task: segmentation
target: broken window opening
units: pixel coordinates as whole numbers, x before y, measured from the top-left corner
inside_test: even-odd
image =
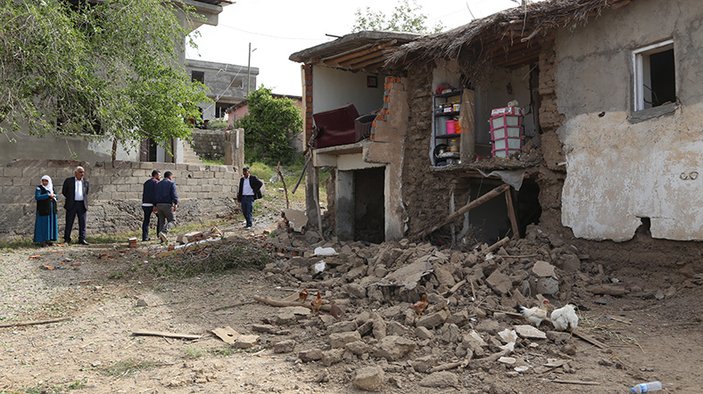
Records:
[[[674,45],[672,39],[638,49],[633,52],[634,78],[634,111],[639,111],[660,106],[669,103],[676,103],[677,97]]]
[[[197,81],[204,84],[204,72],[200,71],[191,71],[191,81]]]

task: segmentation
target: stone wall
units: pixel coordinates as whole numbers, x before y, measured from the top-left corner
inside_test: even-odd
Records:
[[[183,164],[136,162],[106,162],[90,163],[64,160],[16,160],[0,168],[0,240],[22,237],[32,238],[35,215],[34,189],[40,182],[41,176],[46,174],[52,177],[58,195],[64,179],[73,175],[73,170],[78,164],[86,168],[86,177],[90,183],[88,221],[88,239],[92,234],[125,232],[140,229],[143,213],[141,206],[142,185],[155,167],[163,172],[168,170],[173,172],[180,200],[177,216],[178,223],[201,222],[221,217],[233,212],[236,205],[235,199],[239,176],[231,167]],[[64,222],[63,196],[59,196],[59,231],[62,238]]]
[[[219,160],[224,157],[225,145],[225,138],[223,130],[193,130],[192,135],[192,141],[191,145],[197,154],[202,159],[215,160]]]

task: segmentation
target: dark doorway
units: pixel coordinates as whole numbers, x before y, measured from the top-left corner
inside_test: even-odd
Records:
[[[523,183],[517,195],[517,217],[519,226],[520,236],[524,238],[527,226],[531,224],[539,224],[542,210],[539,200],[540,187],[533,179],[524,179]]]
[[[385,177],[385,167],[354,171],[354,240],[361,241],[366,241],[374,243],[382,243],[385,239],[385,212],[384,205],[385,197],[384,193]]]

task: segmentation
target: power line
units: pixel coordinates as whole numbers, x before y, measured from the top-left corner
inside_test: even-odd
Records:
[[[229,25],[223,24],[218,24],[217,27],[223,27],[242,32],[254,35],[260,36],[277,39],[290,40],[318,41],[322,39],[319,37],[315,38],[307,37],[298,37],[280,36],[262,33],[255,32],[243,29]]]

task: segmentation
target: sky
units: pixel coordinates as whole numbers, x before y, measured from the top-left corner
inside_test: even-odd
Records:
[[[351,33],[355,20],[355,10],[369,8],[390,14],[397,4],[398,0],[296,0],[236,0],[235,4],[225,5],[217,26],[203,26],[196,30],[195,40],[197,48],[186,48],[186,58],[226,63],[246,66],[249,54],[248,45],[252,45],[251,66],[260,69],[256,85],[271,88],[274,93],[300,96],[302,92],[300,65],[287,59],[292,53],[330,41],[335,39],[325,34],[340,36]],[[469,23],[472,19],[472,14],[477,18],[485,17],[497,11],[517,5],[514,0],[417,0],[427,18],[426,26],[433,27],[440,21],[446,30]]]

